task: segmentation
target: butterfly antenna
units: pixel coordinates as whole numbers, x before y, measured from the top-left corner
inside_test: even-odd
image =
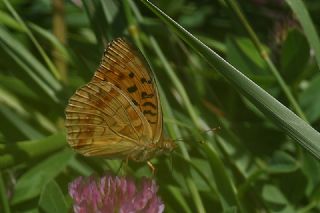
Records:
[[[220,126],[213,128],[206,130],[205,130],[199,133],[202,135],[208,132],[214,132],[222,129],[221,128]],[[186,138],[181,138],[173,139],[173,141],[179,141],[186,142],[186,139],[191,137],[190,136],[189,134]],[[199,140],[198,143],[204,144],[205,142],[203,140]]]
[[[183,138],[176,138],[178,139],[173,139],[173,141],[185,141],[185,139]]]

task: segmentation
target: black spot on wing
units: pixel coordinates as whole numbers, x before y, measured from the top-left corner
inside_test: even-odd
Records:
[[[144,110],[143,113],[145,115],[150,114],[148,115],[155,116],[157,115],[157,113],[155,113],[150,110]]]
[[[143,102],[143,106],[149,106],[155,109],[157,109],[157,108],[153,103],[149,102],[145,102],[144,104]]]
[[[147,80],[147,79],[143,77],[144,78],[139,79],[142,81],[140,82],[144,84],[145,83],[152,84],[152,80],[151,79]]]
[[[158,122],[154,122],[149,120],[147,121],[151,124],[156,124]]]
[[[149,98],[151,98],[155,95],[151,93],[152,94],[147,94],[146,92],[142,92],[141,95],[142,99]]]
[[[129,75],[130,78],[134,78],[134,76],[135,76],[133,72],[130,72]]]
[[[134,85],[128,88],[127,89],[128,92],[131,93],[136,92],[138,88],[136,87],[138,86]]]

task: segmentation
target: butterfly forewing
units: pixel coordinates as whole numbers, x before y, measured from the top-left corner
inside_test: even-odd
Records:
[[[109,44],[105,51],[103,59],[92,81],[98,81],[105,80],[112,83],[130,98],[132,103],[137,107],[144,116],[152,129],[152,138],[151,142],[157,143],[160,139],[162,135],[162,115],[158,91],[157,90],[155,80],[148,64],[140,52],[127,41],[123,39],[116,39]]]

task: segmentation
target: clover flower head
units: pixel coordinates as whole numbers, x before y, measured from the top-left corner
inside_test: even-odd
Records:
[[[79,177],[69,184],[69,193],[74,202],[73,209],[75,213],[87,213],[91,212],[102,213],[108,212],[131,213],[137,212],[156,213],[161,213],[164,209],[164,205],[161,200],[157,195],[158,188],[154,180],[147,178],[143,178],[140,184],[137,186],[134,180],[128,177],[122,177],[110,175],[106,175],[101,178],[91,176],[87,178]]]

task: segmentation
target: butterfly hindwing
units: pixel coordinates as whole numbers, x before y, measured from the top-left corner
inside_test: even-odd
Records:
[[[110,82],[103,81],[97,82],[93,81],[77,90],[75,94],[70,98],[69,103],[66,109],[66,117],[67,137],[69,144],[79,152],[85,155],[93,155],[106,156],[110,158],[114,157],[125,158],[132,152],[140,146],[139,139],[143,137],[151,139],[152,135],[151,130],[146,120],[137,107],[135,107],[128,96]]]

